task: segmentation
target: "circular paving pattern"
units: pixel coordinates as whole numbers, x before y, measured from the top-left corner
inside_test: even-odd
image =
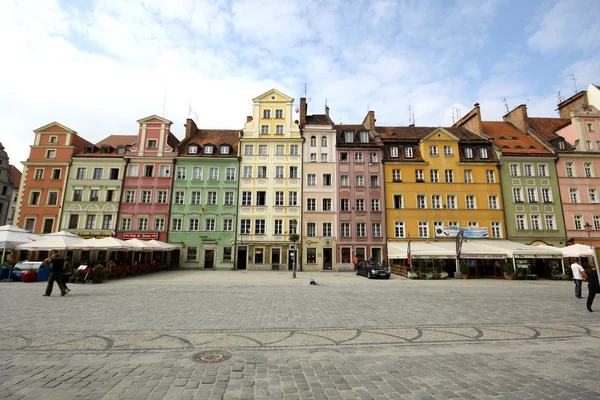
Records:
[[[207,364],[219,363],[227,360],[232,357],[231,353],[225,351],[219,350],[210,350],[208,351],[204,351],[196,353],[191,356],[191,360],[195,362]]]

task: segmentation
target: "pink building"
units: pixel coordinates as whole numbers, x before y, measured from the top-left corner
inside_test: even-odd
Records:
[[[138,139],[129,149],[126,154],[127,167],[124,182],[119,215],[118,238],[123,239],[137,238],[144,239],[156,239],[167,242],[167,224],[169,220],[169,213],[174,163],[179,141],[170,131],[171,121],[153,115],[137,121],[139,125]]]

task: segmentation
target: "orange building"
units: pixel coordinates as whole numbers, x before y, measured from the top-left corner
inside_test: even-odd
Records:
[[[34,131],[35,135],[34,143],[31,147],[29,158],[23,164],[22,178],[16,211],[15,224],[19,227],[37,234],[45,234],[57,231],[61,215],[61,210],[68,172],[73,154],[83,151],[85,145],[91,145],[91,143],[78,136],[77,132],[58,123],[53,122]]]

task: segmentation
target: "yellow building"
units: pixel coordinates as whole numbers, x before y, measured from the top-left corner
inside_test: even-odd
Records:
[[[405,127],[376,127],[384,142],[385,150],[384,161],[388,243],[400,242],[406,243],[409,236],[413,242],[426,241],[449,244],[455,241],[456,231],[464,229],[466,238],[505,238],[503,207],[497,159],[490,140],[465,128],[434,128],[409,126]]]

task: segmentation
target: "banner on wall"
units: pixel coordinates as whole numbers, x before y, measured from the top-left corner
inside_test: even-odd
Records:
[[[464,239],[473,239],[488,238],[489,236],[487,227],[443,227],[435,229],[435,238],[455,238],[460,231],[464,232]]]

